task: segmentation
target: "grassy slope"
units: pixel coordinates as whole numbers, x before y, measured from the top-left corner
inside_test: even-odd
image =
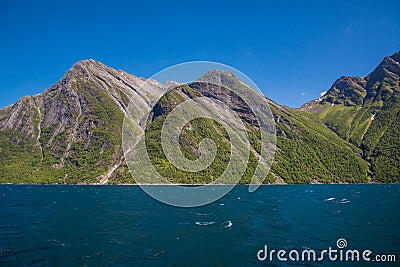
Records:
[[[361,153],[371,164],[371,169],[375,174],[373,182],[397,182],[400,176],[399,153],[395,148],[400,147],[399,134],[399,107],[395,105],[380,106],[381,102],[363,107],[325,104],[321,112],[315,114],[281,107],[271,102],[271,109],[277,118],[276,123],[278,134],[276,154],[272,170],[265,182],[272,183],[278,178],[287,183],[334,182],[368,182],[369,167],[367,162],[360,157]],[[78,139],[71,143],[69,155],[65,160],[63,168],[55,168],[54,164],[59,163],[67,147],[66,141],[69,137],[63,133],[53,136],[55,127],[43,127],[40,142],[42,144],[44,157],[41,163],[41,151],[35,140],[31,140],[9,131],[0,131],[0,182],[25,183],[85,183],[98,182],[97,177],[106,173],[109,167],[115,164],[117,155],[121,153],[121,129],[123,114],[106,92],[88,84],[81,84],[73,89],[87,101],[88,113],[79,120],[79,128],[86,122],[93,125],[89,140]],[[185,173],[171,165],[163,155],[159,137],[162,123],[166,116],[160,113],[151,124],[146,134],[146,142],[152,153],[151,158],[157,169],[172,181],[183,183],[206,183],[217,177],[226,167],[230,149],[229,138],[220,124],[206,119],[192,121],[189,126],[194,130],[183,130],[180,142],[183,153],[190,159],[198,157],[197,145],[199,141],[206,137],[214,139],[218,145],[218,156],[211,167],[199,173]],[[125,164],[116,170],[110,183],[134,183]],[[188,97],[180,94],[172,94],[162,99],[161,105],[168,111]],[[240,183],[248,183],[254,172],[257,160],[257,153],[250,153],[249,165]],[[258,129],[246,124],[251,143],[255,151],[259,150],[257,143]],[[46,145],[51,137],[58,147],[58,152]],[[199,92],[185,88],[190,96],[199,96]],[[6,115],[8,109],[0,109],[0,118]],[[33,123],[36,127],[40,120],[36,115]],[[375,121],[371,121],[371,116],[376,113]],[[376,109],[383,109],[378,114]],[[330,130],[327,125],[335,131]]]
[[[164,121],[170,111],[177,105],[190,98],[203,96],[199,92],[187,86],[181,86],[183,87],[172,90],[159,101],[155,110],[162,110],[162,112],[154,115],[146,130],[146,143],[150,158],[156,169],[164,177],[171,182],[186,183],[209,183],[218,178],[224,171],[228,164],[231,152],[229,136],[221,124],[210,119],[200,118],[192,120],[186,125],[180,135],[180,143],[182,152],[188,159],[193,160],[199,158],[198,143],[205,138],[213,139],[217,147],[217,153],[215,158],[211,165],[205,169],[199,172],[186,172],[173,166],[167,159],[163,152],[161,142],[161,129]],[[255,151],[259,151],[260,147],[257,144],[258,129],[245,122],[247,132],[254,151],[250,153],[247,168],[240,182],[241,184],[249,183],[254,173],[257,163],[257,154]],[[270,183],[276,180],[271,176],[265,181]]]
[[[281,177],[285,182],[292,183],[305,183],[316,182],[331,183],[344,182],[355,183],[353,182],[363,183],[368,182],[368,165],[360,156],[361,150],[340,138],[323,124],[314,114],[302,112],[295,110],[290,110],[276,106],[272,106],[273,113],[286,119],[286,121],[281,119],[277,123],[278,133],[283,130],[284,134],[278,134],[278,147],[272,171]]]
[[[368,182],[368,164],[360,158],[361,150],[337,136],[334,132],[329,129],[313,114],[279,107],[272,103],[271,107],[275,116],[279,117],[276,125],[278,133],[277,149],[272,170],[265,182],[270,183],[279,178],[287,183],[306,183],[315,182],[330,183],[347,182],[352,183],[356,182],[361,183]],[[164,156],[160,143],[160,137],[161,125],[169,110],[184,100],[179,94],[168,95],[160,101],[165,113],[155,117],[154,121],[150,123],[149,127],[146,133],[146,143],[151,153],[152,161],[158,171],[162,173],[172,181],[183,183],[202,183],[211,181],[210,177],[216,177],[224,170],[228,160],[227,153],[229,149],[229,140],[222,132],[219,125],[211,121],[193,121],[190,126],[194,131],[183,130],[181,137],[181,149],[188,158],[194,159],[197,157],[191,152],[196,151],[197,142],[205,137],[214,139],[219,145],[216,161],[206,171],[198,173],[185,173],[171,165]],[[246,174],[240,182],[247,183],[253,173],[256,162],[256,154],[251,154],[250,164]]]
[[[59,144],[60,151],[56,153],[46,145],[54,132],[54,127],[42,128],[41,143],[43,147],[44,159],[41,164],[41,152],[35,141],[20,137],[20,143],[10,141],[15,134],[8,132],[1,132],[0,137],[1,150],[0,161],[3,167],[0,171],[0,182],[27,183],[79,183],[98,182],[95,178],[107,172],[107,167],[114,165],[117,154],[121,152],[121,128],[123,115],[106,93],[88,85],[82,85],[75,88],[88,102],[89,114],[85,115],[85,121],[96,125],[92,130],[90,142],[78,139],[70,146],[70,155],[65,159],[64,168],[54,168],[53,164],[58,163],[66,148],[65,140],[69,137],[62,133],[55,136],[53,142]],[[279,177],[286,183],[335,182],[367,182],[368,164],[358,156],[361,152],[357,147],[343,140],[319,121],[314,114],[283,108],[272,103],[271,107],[274,114],[281,118],[276,125],[278,130],[277,149],[272,171],[265,182],[272,183]],[[162,123],[167,113],[155,118],[149,126],[146,136],[146,142],[152,161],[158,171],[174,182],[185,183],[207,183],[222,173],[226,166],[230,155],[229,137],[221,125],[208,119],[200,119],[192,121],[181,134],[180,141],[182,151],[187,158],[195,160],[198,156],[197,146],[199,141],[206,137],[214,139],[218,147],[217,157],[210,167],[199,173],[189,173],[181,171],[169,163],[163,154],[159,139]],[[110,183],[134,183],[124,163],[116,172]],[[181,94],[170,94],[160,101],[166,112],[185,99]],[[253,175],[257,160],[257,153],[250,153],[249,165],[240,183],[248,183]],[[257,128],[246,124],[251,143],[255,151],[259,150]],[[192,97],[198,95],[196,91],[185,88]],[[79,123],[81,127],[84,122],[81,117]],[[379,164],[386,163],[384,159],[380,159]]]
[[[400,106],[394,102],[389,102],[382,106],[381,102],[376,103],[367,104],[362,107],[356,106],[346,106],[342,104],[338,105],[325,104],[321,112],[318,113],[318,117],[329,127],[335,131],[339,136],[359,147],[363,150],[363,158],[371,163],[372,177],[374,182],[400,182],[400,165],[400,153],[398,149],[400,140],[398,125],[399,125],[399,118]]]

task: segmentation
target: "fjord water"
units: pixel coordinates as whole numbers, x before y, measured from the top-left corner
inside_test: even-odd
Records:
[[[336,241],[340,238],[347,239],[348,248],[361,250],[369,249],[375,254],[396,254],[398,263],[400,256],[400,185],[311,185],[263,186],[253,193],[248,193],[248,186],[237,186],[226,196],[214,203],[199,208],[179,208],[166,205],[152,199],[137,186],[52,186],[0,185],[1,202],[0,211],[0,265],[13,266],[31,265],[36,266],[100,266],[104,265],[129,266],[247,266],[259,265],[282,266],[286,264],[314,266],[353,266],[346,262],[334,263],[327,261],[317,263],[303,262],[262,262],[257,259],[256,253],[266,245],[272,249],[294,249],[301,250],[307,248],[318,250],[326,249],[330,246],[336,249]],[[395,263],[382,263],[382,266],[395,266]],[[361,262],[361,267],[367,263]]]

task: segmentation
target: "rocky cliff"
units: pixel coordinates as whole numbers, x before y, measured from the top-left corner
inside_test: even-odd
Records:
[[[117,179],[122,165],[121,133],[123,118],[130,101],[137,102],[149,103],[166,90],[166,86],[154,81],[147,83],[145,87],[141,87],[145,80],[125,72],[115,70],[93,60],[85,60],[77,63],[63,76],[61,80],[39,95],[21,98],[15,105],[0,110],[1,159],[0,178],[2,182],[38,182],[65,183],[96,182],[107,183],[109,179]]]
[[[130,102],[146,110],[155,104],[147,133],[150,139],[158,134],[160,119],[178,103],[168,102],[178,98],[167,96],[156,102],[170,86],[177,86],[180,99],[189,99],[198,95],[217,99],[235,108],[241,118],[249,124],[248,128],[253,136],[253,155],[242,183],[248,183],[250,175],[254,170],[254,161],[257,157],[257,126],[251,113],[245,105],[228,94],[223,88],[216,86],[206,86],[200,82],[218,83],[229,88],[249,89],[247,85],[229,72],[215,70],[207,73],[196,82],[184,86],[170,80],[165,84],[155,81],[150,81],[142,87],[145,80],[120,70],[115,70],[93,60],[85,60],[75,64],[58,82],[39,95],[23,97],[13,105],[0,109],[0,183],[95,183],[102,184],[135,182],[127,169],[122,150],[122,124]],[[277,137],[277,147],[273,164],[265,183],[336,183],[399,182],[399,168],[400,127],[399,118],[399,52],[382,62],[372,73],[365,77],[342,77],[336,81],[323,97],[305,104],[301,109],[290,109],[268,100],[275,122]],[[172,182],[202,183],[211,182],[212,172],[219,173],[226,164],[229,140],[219,125],[209,121],[197,121],[182,133],[181,149],[190,160],[199,156],[198,141],[205,135],[219,142],[222,153],[207,175],[179,174],[179,177],[169,177]],[[169,175],[174,172],[159,154],[150,155],[160,170]]]

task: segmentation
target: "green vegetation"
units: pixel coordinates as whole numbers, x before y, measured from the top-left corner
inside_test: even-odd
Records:
[[[338,79],[321,99],[309,103],[300,110],[283,107],[270,101],[270,105],[276,124],[277,138],[275,158],[265,183],[400,183],[400,63],[400,52],[386,59],[370,74],[364,78],[344,76]],[[122,127],[124,116],[120,106],[127,106],[131,98],[128,90],[122,91],[118,86],[112,87],[107,79],[109,72],[101,79],[83,71],[81,66],[71,70],[65,78],[40,96],[22,98],[12,107],[0,108],[0,183],[99,183],[114,165],[116,169],[108,179],[108,184],[125,183],[135,183],[122,156]],[[209,183],[216,180],[226,169],[231,158],[231,140],[223,124],[208,118],[196,118],[185,124],[179,136],[179,148],[186,159],[194,161],[201,156],[199,145],[204,138],[213,140],[217,150],[215,158],[207,168],[198,172],[187,172],[176,167],[165,157],[161,141],[161,130],[166,118],[175,107],[186,100],[204,96],[222,101],[235,111],[244,124],[250,144],[249,159],[241,159],[248,164],[240,183],[249,183],[256,169],[261,147],[260,130],[250,109],[244,101],[223,86],[205,85],[198,81],[191,84],[179,86],[170,91],[157,102],[147,122],[145,140],[150,160],[158,172],[173,183]],[[244,91],[251,90],[230,73],[218,71],[212,71],[204,76],[206,80],[216,78],[224,84]],[[107,87],[99,86],[97,78]],[[90,60],[84,64],[94,64]]]
[[[117,107],[111,98],[103,91],[89,84],[81,86],[77,86],[77,92],[81,93],[84,98],[89,104],[90,113],[85,115],[80,121],[81,125],[87,122],[95,126],[91,128],[90,140],[78,140],[70,147],[70,154],[67,159],[68,163],[71,167],[77,170],[67,177],[67,183],[78,183],[82,181],[89,182],[97,182],[96,177],[106,174],[110,166],[114,165],[118,155],[121,153],[121,145],[122,141],[121,134],[124,115]]]
[[[399,82],[400,70],[399,65],[400,51],[392,56],[385,58],[383,62],[369,75],[363,78],[351,77],[343,77],[334,83],[320,104],[311,108],[311,111],[315,112],[321,121],[323,122],[345,140],[362,149],[362,158],[370,164],[372,182],[400,182],[400,173],[399,169],[400,156],[400,152],[399,148],[400,140],[399,122],[400,118],[400,93]],[[352,102],[339,100],[355,94],[359,95],[362,101]],[[358,81],[356,83],[348,81]]]
[[[400,154],[398,150],[400,147],[400,140],[399,136],[400,130],[400,120],[398,119],[400,116],[400,112],[398,112],[396,116],[397,116],[386,130],[379,139],[379,140],[370,156],[371,160],[372,169],[376,182],[383,182],[381,183],[389,182],[394,183],[399,182],[400,172]]]
[[[280,177],[287,183],[309,183],[313,182],[328,183],[363,183],[368,182],[368,164],[361,159],[359,149],[343,140],[319,121],[318,117],[313,114],[282,108],[276,105],[272,105],[272,111],[278,119],[276,124],[278,136],[277,145],[277,151],[275,157],[275,161],[272,167],[272,172]]]
[[[73,143],[68,131],[57,131],[58,125],[41,126],[40,145],[33,139],[11,131],[0,131],[0,160],[1,164],[0,173],[0,182],[25,183],[95,183],[99,181],[97,177],[106,174],[110,166],[114,164],[121,152],[121,126],[124,118],[123,114],[104,91],[89,84],[80,84],[74,89],[83,96],[87,104],[87,114],[80,116],[74,113],[73,118],[78,121],[78,129],[83,129],[85,124],[91,126],[87,128],[90,133],[89,138],[84,136],[80,137],[80,131],[76,133],[76,139]],[[33,122],[36,137],[38,134],[38,117],[34,116]],[[122,166],[118,173],[124,172]]]
[[[169,181],[177,183],[209,183],[216,180],[223,173],[227,167],[230,159],[231,147],[229,135],[221,124],[213,120],[206,118],[198,118],[192,120],[184,126],[179,138],[180,148],[184,156],[190,160],[195,160],[199,158],[200,154],[198,146],[201,140],[208,138],[213,140],[217,147],[217,154],[210,166],[199,172],[188,172],[177,168],[169,162],[164,154],[161,142],[161,130],[166,117],[173,108],[188,99],[203,96],[199,92],[187,86],[182,86],[169,91],[156,105],[154,109],[155,113],[152,118],[148,123],[145,137],[147,150],[152,163],[158,172]],[[252,126],[248,123],[244,121],[249,136],[250,141],[255,152],[250,152],[247,167],[240,183],[249,183],[254,173],[258,159],[258,154],[260,150],[260,137],[258,128]]]
[[[334,130],[339,136],[362,149],[362,158],[371,164],[371,177],[374,182],[399,182],[400,178],[399,165],[400,153],[399,149],[400,135],[398,130],[400,105],[400,101],[383,102],[379,100],[378,102],[367,102],[361,107],[347,106],[342,104],[332,106],[326,103],[323,110],[318,115],[321,120],[330,128]],[[395,92],[393,96],[392,100],[398,99],[400,94]]]

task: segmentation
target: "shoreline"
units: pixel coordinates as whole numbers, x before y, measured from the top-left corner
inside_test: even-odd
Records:
[[[0,185],[13,185],[36,186],[106,186],[162,186],[202,186],[206,185],[211,186],[248,186],[252,185],[263,186],[286,186],[301,185],[299,186],[306,185],[312,185],[316,186],[321,185],[400,185],[400,183],[321,183],[315,184],[317,183],[299,184],[259,184],[261,185],[255,184],[179,184],[140,184],[100,184],[96,183],[84,184],[56,184],[58,183],[50,184],[40,184],[18,183],[0,183]]]

